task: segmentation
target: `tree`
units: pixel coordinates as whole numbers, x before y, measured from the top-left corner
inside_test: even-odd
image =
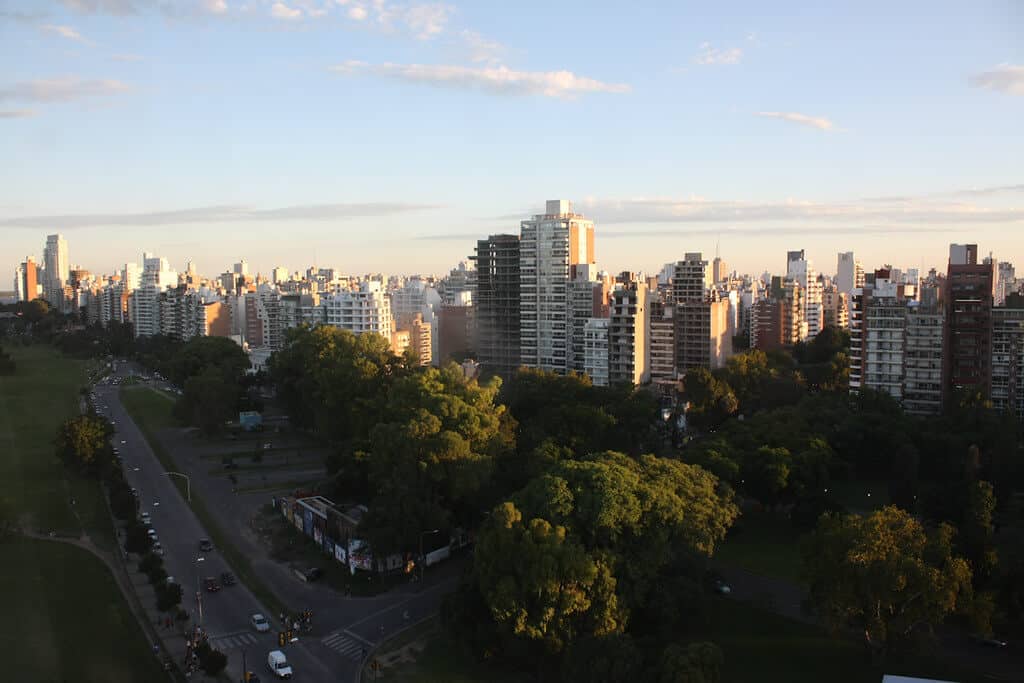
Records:
[[[216,677],[224,670],[227,664],[227,658],[225,654],[219,650],[213,649],[205,643],[196,650],[200,661],[200,667],[210,676]]]
[[[973,481],[968,483],[967,504],[964,510],[964,517],[959,527],[959,546],[970,562],[976,586],[986,584],[993,575],[998,564],[998,558],[994,542],[994,526],[993,519],[996,507],[996,501],[992,485],[986,481]]]
[[[270,376],[292,423],[299,428],[314,430],[335,444],[343,445],[348,452],[368,449],[370,432],[375,425],[384,420],[384,407],[392,381],[403,371],[401,360],[391,352],[389,343],[379,335],[370,334],[356,335],[349,331],[327,326],[319,326],[314,328],[300,327],[288,331],[284,347],[272,355],[269,362]]]
[[[24,317],[30,323],[37,323],[43,320],[50,312],[50,306],[48,302],[41,298],[37,298],[27,303],[24,309]]]
[[[148,553],[152,545],[152,539],[148,536],[147,529],[141,524],[136,522],[128,526],[126,534],[126,550],[131,553],[142,555]]]
[[[182,586],[176,583],[169,583],[165,582],[157,588],[157,608],[161,611],[165,612],[174,611],[178,605],[182,602],[183,592]]]
[[[420,533],[423,529],[465,526],[475,522],[485,503],[479,496],[489,482],[495,457],[512,446],[506,442],[501,428],[504,407],[494,403],[501,380],[495,378],[483,385],[467,378],[458,366],[451,364],[443,368],[427,368],[396,379],[389,392],[385,413],[388,419],[374,427],[372,454],[369,460],[369,480],[377,496],[362,526],[374,550],[380,554],[417,548]]]
[[[852,628],[861,633],[874,658],[882,658],[890,651],[929,633],[949,615],[955,612],[969,613],[973,606],[970,565],[962,558],[952,554],[953,528],[944,524],[929,532],[913,517],[897,507],[889,506],[866,517],[825,515],[805,543],[803,550],[806,574],[810,582],[810,599],[819,614],[832,629]]]
[[[684,646],[674,643],[667,646],[662,652],[659,662],[657,679],[658,683],[719,683],[721,679],[721,668],[724,662],[723,654],[718,646],[710,642],[695,642]]]
[[[774,448],[767,446],[763,446],[743,460],[744,489],[755,498],[766,505],[775,505],[780,501],[783,491],[788,487],[792,463],[792,458],[788,449],[781,447]]]
[[[602,636],[622,631],[623,621],[615,596],[615,583],[607,564],[590,556],[579,542],[570,536],[565,528],[539,518],[526,521],[513,503],[507,502],[495,508],[480,534],[477,544],[475,569],[483,597],[492,617],[500,629],[508,635],[538,643],[547,654],[560,653],[570,641],[581,635]]]
[[[726,419],[737,411],[739,402],[731,387],[725,382],[717,378],[705,368],[687,370],[683,380],[683,399],[689,402],[686,420],[695,427],[702,430],[713,430],[718,428]]]
[[[67,466],[74,467],[84,471],[96,471],[104,454],[110,456],[108,440],[107,426],[102,419],[94,415],[83,415],[69,419],[59,428],[56,440],[56,455]]]
[[[207,367],[199,374],[191,377],[185,381],[183,391],[175,406],[175,413],[177,417],[199,427],[204,434],[211,435],[216,434],[223,430],[225,423],[237,415],[236,410],[238,399],[238,385],[226,380],[215,367]]]
[[[168,366],[168,377],[177,385],[184,386],[189,379],[203,374],[210,370],[214,371],[227,383],[237,385],[250,367],[248,356],[239,345],[227,337],[211,336],[198,336],[192,338],[178,349],[171,359]]]
[[[642,679],[643,655],[629,634],[614,634],[609,636],[583,638],[573,643],[563,659],[561,680],[571,683],[629,683]]]

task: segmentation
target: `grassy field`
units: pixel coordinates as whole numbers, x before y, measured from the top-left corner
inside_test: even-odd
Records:
[[[3,654],[4,669],[15,677],[5,680],[62,681],[108,681],[112,682],[159,681],[166,678],[106,566],[86,551],[57,542],[17,538],[0,544],[0,595],[4,596],[4,619],[0,621],[0,650]]]
[[[864,648],[851,640],[833,638],[815,626],[796,622],[736,601],[717,599],[712,627],[706,638],[715,642],[722,648],[725,660],[722,679],[731,683],[792,683],[826,681],[833,683],[878,683],[884,673],[952,680],[962,683],[982,683],[983,675],[963,672],[933,658],[921,656],[888,662],[884,667],[874,667]]]
[[[766,576],[800,582],[801,564],[799,541],[800,535],[787,519],[773,513],[751,511],[743,514],[715,555],[715,561],[723,565],[735,567]]]
[[[157,436],[160,430],[178,425],[172,414],[173,400],[168,394],[143,386],[121,388],[120,400],[142,432],[165,470],[174,471],[179,469]],[[190,505],[216,546],[232,567],[237,575],[272,613],[290,611],[263,583],[253,571],[249,559],[238,550],[230,540],[230,536],[222,530],[199,496],[194,491]],[[184,499],[186,492],[186,483],[175,476],[174,481]]]
[[[86,551],[51,541],[10,538],[0,542],[0,594],[3,598],[0,645],[5,671],[16,672],[17,680],[94,680],[117,681],[159,680],[163,676],[106,566]],[[99,547],[113,546],[112,527],[98,483],[67,474],[54,457],[52,441],[59,423],[78,412],[79,391],[85,381],[85,363],[65,358],[49,346],[8,348],[17,366],[16,375],[0,379],[0,514],[10,515],[28,529],[77,538],[84,530]]]

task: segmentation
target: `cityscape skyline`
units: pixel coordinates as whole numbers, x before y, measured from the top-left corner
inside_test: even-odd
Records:
[[[549,196],[568,197],[604,234],[596,259],[612,271],[659,266],[649,254],[721,250],[740,271],[776,267],[758,258],[782,239],[797,241],[819,265],[836,250],[854,250],[869,264],[901,252],[918,268],[943,264],[942,242],[977,242],[1018,261],[1024,248],[1019,122],[1024,116],[1023,16],[1011,3],[903,3],[898,10],[877,2],[820,11],[745,3],[730,7],[640,5],[620,14],[578,3],[520,3],[512,14],[477,6],[413,2],[72,2],[52,2],[10,2],[0,16],[0,55],[10,67],[0,85],[0,150],[8,161],[0,202],[6,264],[36,253],[36,231],[60,232],[80,243],[75,261],[97,271],[134,258],[136,243],[179,263],[192,258],[206,272],[243,255],[260,269],[325,263],[348,271],[444,272],[477,236],[516,229]]]

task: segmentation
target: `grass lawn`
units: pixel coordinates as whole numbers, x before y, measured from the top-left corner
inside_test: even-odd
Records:
[[[903,661],[891,661],[881,668],[873,667],[865,650],[852,640],[833,638],[815,626],[796,622],[733,600],[717,599],[711,631],[706,638],[715,642],[722,648],[725,661],[722,680],[732,683],[790,683],[826,681],[833,683],[878,683],[884,673],[952,680],[962,683],[979,683],[984,680],[982,674],[970,674],[925,656],[910,657]]]
[[[99,680],[122,681],[157,680],[163,676],[106,566],[86,551],[53,542],[13,538],[0,542],[0,595],[3,599],[0,639],[5,671],[17,672],[18,680]],[[61,422],[79,411],[79,391],[85,382],[86,362],[66,358],[50,346],[8,347],[17,367],[15,376],[0,378],[0,514],[13,517],[29,529],[78,538],[83,529],[99,547],[113,548],[113,529],[99,483],[67,473],[53,454],[53,438]]]
[[[16,677],[4,680],[133,682],[166,680],[166,675],[158,664],[106,566],[85,550],[52,541],[13,538],[0,543],[0,595],[4,596],[3,618],[0,622],[0,650],[3,654],[4,669]]]
[[[750,511],[743,514],[715,554],[715,561],[723,565],[736,567],[769,577],[799,581],[802,563],[799,544],[800,534],[786,518],[769,512]]]
[[[461,644],[453,641],[443,630],[436,617],[385,643],[379,654],[379,660],[388,660],[397,656],[397,652],[415,641],[418,654],[414,653],[415,662],[407,661],[397,662],[382,668],[375,678],[374,673],[368,665],[364,670],[362,680],[369,682],[376,680],[391,683],[523,683],[533,679],[525,675],[502,672],[478,662],[475,658],[463,652]]]
[[[143,433],[147,441],[166,471],[178,471],[178,467],[157,436],[160,429],[179,426],[172,413],[174,400],[167,394],[145,386],[121,388],[120,400],[133,420]],[[190,505],[213,542],[231,566],[238,577],[273,614],[289,610],[285,606],[253,572],[249,559],[230,542],[230,535],[222,530],[199,496],[194,491]],[[178,477],[173,477],[174,482],[182,496],[186,498],[186,483]]]

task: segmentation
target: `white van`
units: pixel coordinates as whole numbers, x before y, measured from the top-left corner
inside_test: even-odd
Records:
[[[278,679],[290,679],[292,675],[292,670],[286,659],[285,654],[279,650],[275,650],[268,653],[268,666]]]

